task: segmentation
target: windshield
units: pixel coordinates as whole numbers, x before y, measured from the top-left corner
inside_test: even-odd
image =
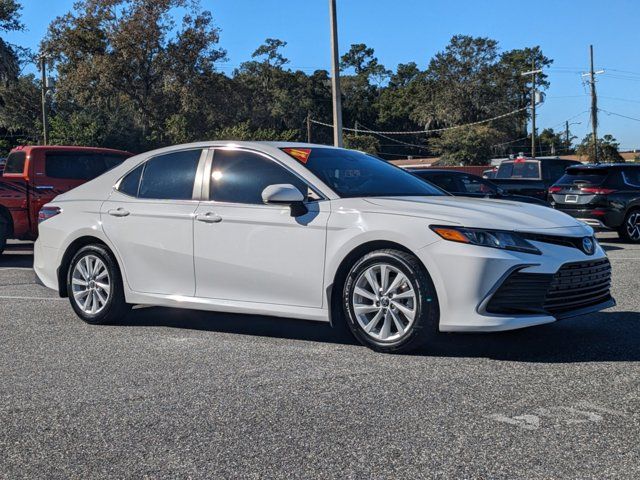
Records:
[[[504,162],[499,166],[496,178],[501,179],[517,178],[536,179],[540,178],[539,161],[516,161],[514,162]]]
[[[300,162],[314,174],[343,198],[385,196],[438,196],[445,195],[442,191],[408,172],[385,161],[363,153],[351,150],[327,148],[312,148],[308,157]]]
[[[599,185],[603,183],[610,172],[606,169],[601,169],[591,168],[587,169],[583,168],[568,168],[566,174],[559,179],[556,184],[568,185],[575,184],[582,184]]]

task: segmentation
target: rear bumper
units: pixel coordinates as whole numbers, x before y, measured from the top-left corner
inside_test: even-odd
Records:
[[[563,208],[556,204],[554,208],[577,219],[578,220],[594,228],[601,229],[617,229],[624,223],[624,213],[614,209],[599,207],[595,207],[584,209]],[[602,212],[597,214],[593,212]]]

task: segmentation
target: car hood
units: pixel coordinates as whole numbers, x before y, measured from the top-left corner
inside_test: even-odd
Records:
[[[571,235],[587,235],[592,233],[592,228],[563,213],[548,207],[525,203],[485,198],[479,199],[463,197],[445,196],[434,196],[432,197],[379,197],[362,199],[367,206],[362,206],[363,210],[427,218],[435,223],[452,224],[474,228],[489,228],[502,230],[536,232],[553,229],[564,230],[564,232],[547,232],[552,233]]]

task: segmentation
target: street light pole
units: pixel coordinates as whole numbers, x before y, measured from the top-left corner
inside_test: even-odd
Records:
[[[48,112],[47,103],[47,87],[46,64],[46,58],[44,54],[40,55],[41,79],[41,90],[42,114],[43,132],[43,136],[42,141],[43,145],[47,145],[49,138]]]
[[[329,0],[331,37],[332,61],[332,89],[334,146],[339,147],[343,147],[342,122],[341,91],[340,87],[339,70],[339,56],[337,26],[336,5],[336,0]]]
[[[532,70],[527,72],[522,73],[521,76],[525,76],[532,75],[531,98],[532,129],[531,140],[531,157],[534,158],[536,157],[535,147],[536,135],[536,75],[543,71],[540,69],[535,70],[535,59],[532,63]]]

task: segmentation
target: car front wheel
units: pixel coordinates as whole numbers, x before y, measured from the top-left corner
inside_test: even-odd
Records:
[[[363,344],[377,351],[388,353],[404,353],[417,349],[436,335],[439,318],[438,303],[434,286],[425,268],[415,256],[402,251],[389,249],[373,251],[365,255],[354,264],[347,277],[343,291],[343,308],[347,323],[355,337]]]
[[[122,280],[117,263],[110,252],[101,245],[89,245],[80,249],[73,258],[70,264],[67,277],[67,292],[73,309],[80,318],[89,324],[106,324],[118,321],[128,313],[130,306],[126,303],[122,284]]]

